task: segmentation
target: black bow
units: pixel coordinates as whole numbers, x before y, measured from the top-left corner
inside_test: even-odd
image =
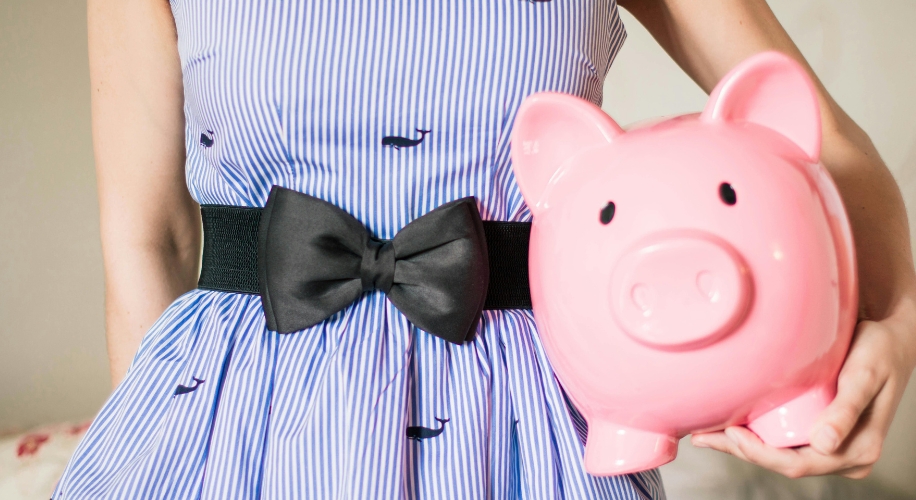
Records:
[[[487,246],[482,222],[474,197],[467,197],[445,204],[406,225],[391,241],[373,238],[362,223],[341,209],[325,201],[296,191],[274,186],[262,213],[258,237],[258,270],[261,295],[268,328],[281,333],[290,333],[315,325],[357,300],[364,291],[382,290],[395,306],[417,327],[456,344],[464,342],[475,330],[487,295],[489,275]]]

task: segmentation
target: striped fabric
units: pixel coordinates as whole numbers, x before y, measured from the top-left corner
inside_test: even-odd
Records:
[[[581,467],[586,424],[564,396],[545,357],[530,311],[486,311],[474,340],[457,347],[416,329],[378,292],[370,293],[318,326],[283,336],[267,330],[259,297],[195,289],[176,300],[147,333],[125,379],[104,406],[65,471],[53,498],[140,498],[479,499],[632,499],[665,498],[658,471],[609,478],[590,477]],[[262,206],[274,183],[333,202],[364,222],[380,238],[390,238],[404,225],[441,204],[465,196],[476,195],[484,219],[525,220],[530,217],[512,176],[508,141],[515,112],[524,96],[543,90],[563,91],[600,104],[604,75],[626,36],[614,0],[323,0],[172,0],[185,86],[188,186],[199,203]]]

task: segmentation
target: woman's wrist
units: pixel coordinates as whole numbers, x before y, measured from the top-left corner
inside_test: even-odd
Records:
[[[112,385],[116,386],[124,376],[144,335],[167,307],[177,298],[195,287],[197,282],[200,244],[199,231],[190,230],[180,239],[183,245],[166,238],[159,244],[146,244],[132,243],[122,238],[108,241],[109,245],[105,245],[106,297],[106,330]]]

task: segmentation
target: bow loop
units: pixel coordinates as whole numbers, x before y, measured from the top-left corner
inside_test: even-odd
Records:
[[[287,334],[313,326],[346,307],[366,291],[381,290],[415,326],[451,342],[460,344],[474,332],[486,299],[489,277],[486,237],[475,199],[468,197],[448,203],[411,222],[391,240],[375,239],[358,220],[332,204],[302,193],[274,186],[262,214],[258,235],[258,279],[268,329]]]

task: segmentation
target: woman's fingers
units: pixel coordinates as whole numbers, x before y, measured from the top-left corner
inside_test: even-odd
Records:
[[[812,430],[810,444],[812,448],[824,455],[828,455],[834,453],[853,430],[865,411],[882,388],[887,378],[879,376],[872,368],[853,369],[851,366],[846,375],[842,376],[838,382],[838,390],[836,398],[824,411],[818,422]]]
[[[863,321],[859,326],[838,380],[837,398],[825,410],[811,432],[812,445],[788,449],[779,449],[767,445],[748,429],[741,427],[732,427],[724,431],[693,435],[691,439],[694,445],[718,450],[793,478],[812,475],[837,474],[852,478],[866,477],[880,456],[886,434],[912,369],[911,362],[901,350],[900,342],[894,338],[895,332],[888,324]]]
[[[767,446],[759,438],[746,428],[740,427],[729,427],[723,432],[717,432],[693,435],[691,439],[694,446],[707,447],[733,455],[740,459],[774,471],[790,477],[799,477],[805,473],[801,469],[802,464],[797,456],[798,452],[792,449],[780,449]]]
[[[872,456],[870,440],[858,433],[853,433],[852,441],[842,448],[843,452],[826,456],[809,447],[791,448],[775,448],[765,444],[759,437],[744,427],[731,427],[722,432],[717,432],[693,435],[691,441],[696,446],[710,448],[733,455],[740,459],[771,470],[791,478],[835,473],[850,477],[865,477],[871,470],[872,465],[877,458]]]
[[[810,437],[810,446],[821,454],[828,455],[834,453],[846,439],[855,427],[866,410],[886,383],[889,372],[878,368],[883,366],[881,359],[877,359],[881,351],[879,344],[881,336],[873,329],[882,328],[873,322],[862,322],[858,326],[849,354],[837,381],[837,394],[834,400],[824,411],[813,428]]]
[[[745,458],[750,462],[792,478],[821,474],[838,468],[837,457],[823,457],[819,456],[814,459],[806,456],[805,448],[794,449],[790,448],[775,448],[765,444],[756,434],[743,427],[729,427],[725,432],[728,438],[736,443],[736,447]]]
[[[850,468],[844,461],[844,456],[824,456],[812,450],[808,447],[796,448],[775,448],[765,444],[754,433],[743,427],[730,427],[723,432],[695,435],[691,441],[733,455],[738,458],[781,474],[787,477],[796,478],[813,475],[826,474]]]
[[[725,453],[733,455],[743,460],[747,460],[740,452],[737,448],[737,444],[725,435],[724,431],[711,432],[691,435],[691,444],[696,447],[705,448],[710,448]]]
[[[840,448],[833,454],[825,455],[808,446],[796,448],[777,448],[767,445],[754,433],[743,427],[731,427],[722,432],[717,432],[693,435],[691,441],[696,446],[712,448],[792,478],[815,475],[837,474],[852,478],[861,478],[867,476],[880,455],[883,436],[877,430],[878,422],[866,422],[861,420]],[[886,409],[882,409],[881,414],[887,413]]]

